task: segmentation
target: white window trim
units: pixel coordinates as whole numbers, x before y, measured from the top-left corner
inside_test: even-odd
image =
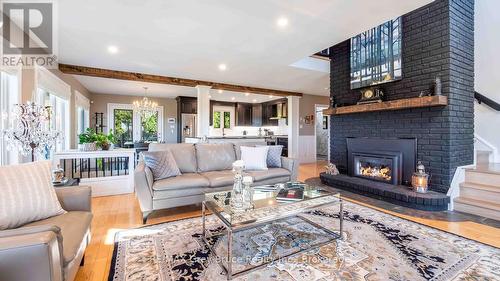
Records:
[[[133,110],[133,124],[140,124],[140,112],[136,110],[132,104],[107,103],[107,112],[108,118],[107,127],[106,131],[109,132],[109,128],[110,129],[114,128],[114,113],[113,115],[115,109],[120,109]],[[164,107],[162,106],[157,106],[158,116],[158,140],[159,142],[163,141],[164,131],[163,119]],[[133,142],[137,142],[141,140],[140,126],[134,126],[133,131]]]
[[[88,113],[87,119],[85,123],[90,127],[90,100],[78,91],[74,89],[75,101],[74,116],[75,140],[78,145],[79,141],[78,137],[79,131],[78,133],[79,125],[79,115],[78,108],[80,107],[87,111]]]
[[[51,72],[51,71],[44,67],[36,66],[35,69],[35,89],[37,90],[33,92],[32,102],[37,100],[37,92],[39,88],[66,101],[67,103],[67,111],[65,112],[65,116],[66,120],[71,120],[70,118],[72,109],[71,108],[71,86],[66,83],[56,75]],[[65,150],[70,148],[71,128],[71,122],[68,121],[66,127],[64,131],[64,136]]]
[[[18,164],[20,160],[20,154],[15,149],[8,151],[7,147],[1,147],[0,145],[0,149],[5,149],[2,151],[8,155],[1,156],[6,158],[0,159],[0,165],[7,165]],[[6,68],[1,71],[8,75],[16,76],[17,80],[17,95],[15,103],[21,103],[22,98],[21,94],[22,84],[21,70],[18,68],[12,69]],[[2,115],[5,114],[11,115],[11,112],[3,112],[5,104],[1,103],[8,98],[0,96],[2,100],[0,103],[2,106]],[[0,132],[0,142],[4,142],[4,136],[2,132]],[[0,80],[0,88],[5,87],[10,86],[2,84]],[[9,123],[5,128],[1,126],[3,130],[9,128]],[[4,118],[1,115],[0,118]],[[0,122],[4,122],[1,119]],[[6,163],[3,162],[6,161]]]
[[[35,71],[35,75],[36,87],[42,89],[63,99],[69,102],[71,98],[71,87],[66,83],[54,74],[47,69],[43,67],[36,67]],[[33,97],[34,101],[36,97]]]
[[[76,90],[74,91],[75,95],[75,103],[76,107],[82,107],[87,110],[90,110],[90,100],[78,91]]]

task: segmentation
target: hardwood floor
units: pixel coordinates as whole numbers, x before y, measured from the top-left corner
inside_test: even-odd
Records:
[[[77,281],[89,280],[96,281],[102,281],[107,280],[113,251],[113,239],[116,232],[122,230],[142,226],[140,209],[134,194],[92,198],[92,207],[94,216],[92,224],[92,240],[86,252],[85,259],[85,264],[79,271],[76,278]],[[437,216],[430,212],[406,210],[388,203],[384,204],[377,200],[371,199],[358,195],[353,195],[345,193],[345,199],[367,206],[410,220],[495,246],[500,248],[500,229],[494,222],[489,225],[483,224],[481,220],[472,216],[458,214],[454,212],[440,212]],[[156,212],[148,219],[148,224],[171,221],[200,215],[200,207],[195,205]],[[299,180],[303,181],[317,177],[324,169],[325,161],[311,164],[302,164],[299,169]]]

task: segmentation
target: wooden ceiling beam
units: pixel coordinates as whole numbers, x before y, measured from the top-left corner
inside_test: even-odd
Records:
[[[245,93],[279,96],[297,96],[301,97],[302,93],[254,87],[229,84],[206,81],[180,78],[156,75],[140,73],[121,71],[97,68],[82,66],[63,64],[59,64],[59,70],[66,74],[78,75],[105,78],[143,82],[174,85],[181,86],[194,87],[201,85],[209,86],[213,89],[231,91]]]

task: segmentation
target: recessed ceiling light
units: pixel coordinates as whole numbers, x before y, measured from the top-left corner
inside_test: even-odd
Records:
[[[211,95],[208,96],[210,100],[212,97]]]
[[[277,19],[276,23],[278,26],[279,27],[286,27],[288,24],[288,19],[285,17],[281,17]]]
[[[249,96],[251,94],[247,92],[246,91],[245,96]]]
[[[252,102],[255,103],[258,101],[255,99],[253,99]]]
[[[119,51],[118,47],[113,45],[109,45],[107,49],[109,53],[114,54],[118,53]]]
[[[223,92],[223,90],[219,89],[218,92],[220,94],[224,93]]]
[[[273,98],[273,95],[269,95],[269,98]]]
[[[225,71],[227,68],[226,64],[219,64],[218,67],[220,71]]]
[[[234,101],[235,99],[235,97],[233,97],[230,99]]]

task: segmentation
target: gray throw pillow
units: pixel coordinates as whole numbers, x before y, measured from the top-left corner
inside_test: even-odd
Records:
[[[154,151],[142,152],[144,161],[147,167],[151,169],[153,176],[154,180],[158,180],[176,176],[181,175],[181,173],[173,156],[171,150],[165,150],[161,151]]]
[[[267,164],[268,168],[281,168],[282,166],[281,156],[283,147],[282,145],[275,145],[273,146],[268,146],[269,148],[267,158]]]

